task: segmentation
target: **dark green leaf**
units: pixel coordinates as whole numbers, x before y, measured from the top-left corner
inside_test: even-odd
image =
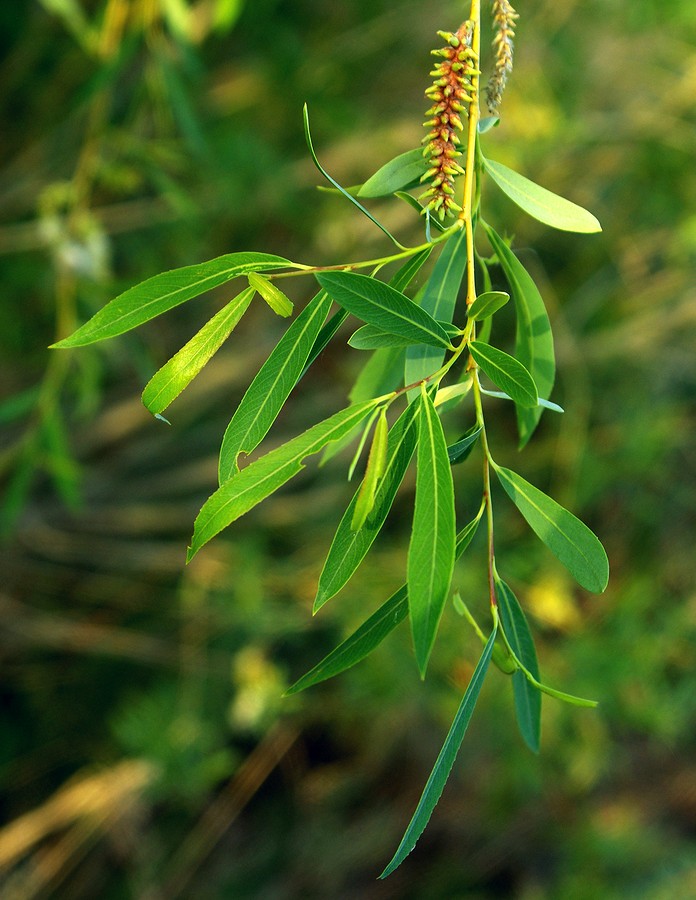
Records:
[[[315,425],[302,434],[256,460],[226,481],[208,498],[195,521],[193,538],[187,557],[188,562],[213,537],[270,495],[302,470],[304,458],[319,451],[330,442],[338,440],[366,418],[376,408],[375,400],[354,405],[338,412],[329,418]]]
[[[536,407],[538,403],[538,396],[536,386],[528,370],[515,358],[493,346],[482,342],[474,341],[469,344],[469,349],[474,360],[484,373],[496,384],[500,387],[519,405],[526,408]]]
[[[550,396],[555,378],[555,364],[552,332],[543,301],[532,279],[507,245],[490,227],[483,225],[510,286],[515,306],[517,319],[515,356],[527,369],[535,382],[540,397],[547,400]],[[529,409],[517,406],[517,417],[521,448],[526,444],[537,426],[542,412],[541,408]]]
[[[385,521],[412,457],[416,442],[415,410],[410,405],[401,415],[388,434],[387,459],[383,476],[375,492],[375,501],[372,511],[360,529],[356,531],[351,528],[359,491],[352,499],[338,526],[319,580],[313,611],[317,611],[346,584],[366,555]]]
[[[495,640],[497,629],[493,630],[481,656],[425,787],[413,816],[394,856],[380,876],[384,879],[397,868],[414,848],[417,841],[423,832],[440,798],[453,766],[475,707],[489,664]]]
[[[534,218],[557,229],[579,233],[593,233],[601,231],[601,226],[595,216],[583,208],[538,185],[506,166],[492,160],[484,159],[485,170],[502,191],[522,209]]]
[[[427,171],[428,164],[423,155],[422,149],[418,148],[399,155],[384,165],[362,185],[357,195],[364,198],[376,198],[390,195],[395,192],[418,184],[422,175]]]
[[[54,348],[68,348],[86,345],[122,334],[144,323],[184,302],[237,277],[252,272],[297,267],[292,263],[280,257],[264,253],[240,252],[225,255],[201,264],[181,268],[159,274],[131,288],[111,301],[69,337],[53,345]]]
[[[348,341],[349,346],[359,350],[372,350],[387,347],[405,347],[418,342],[415,339],[384,331],[372,325],[364,325],[353,333]]]
[[[158,415],[170,405],[173,401],[188,385],[207,363],[228,337],[247,309],[255,293],[254,288],[250,287],[244,290],[202,327],[200,331],[161,368],[155,373],[146,386],[142,394],[142,402],[153,415]]]
[[[453,444],[447,447],[447,452],[451,466],[460,463],[466,460],[470,454],[482,431],[482,427],[477,425],[472,425],[460,439]]]
[[[316,275],[318,282],[335,301],[363,321],[380,329],[422,342],[445,348],[450,346],[448,335],[435,319],[403,294],[383,282],[370,277],[351,272],[324,272]]]
[[[485,319],[492,315],[509,301],[510,297],[507,293],[495,291],[481,293],[471,305],[467,312],[468,317],[476,321],[480,321]]]
[[[533,639],[524,613],[516,597],[507,584],[500,579],[496,579],[498,605],[504,633],[510,648],[517,658],[535,679],[539,681],[539,671],[537,657]],[[534,753],[539,753],[541,724],[541,693],[528,679],[524,672],[519,669],[512,675],[517,724],[525,742]]]
[[[425,672],[451,582],[454,564],[456,535],[453,481],[444,434],[440,420],[430,397],[423,388],[419,401],[416,493],[413,527],[408,556],[408,574],[409,608],[416,660],[422,678]]]
[[[594,533],[571,513],[513,471],[496,465],[495,469],[503,487],[536,534],[565,566],[578,583],[592,592],[603,592],[607,586],[609,574],[609,563],[604,548]]]
[[[331,300],[323,290],[310,302],[289,327],[255,377],[238,406],[225,432],[220,452],[219,467],[220,484],[224,482],[238,470],[237,460],[240,453],[250,454],[264,438],[300,377],[310,351],[316,340],[331,305]]]

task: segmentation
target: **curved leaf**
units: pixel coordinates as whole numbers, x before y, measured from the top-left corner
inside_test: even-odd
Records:
[[[481,369],[494,383],[500,387],[519,405],[526,408],[536,407],[538,403],[538,395],[535,383],[527,369],[515,358],[493,346],[479,341],[474,341],[469,344],[469,349],[474,360]]]
[[[385,407],[383,408],[376,424],[373,439],[363,480],[358,492],[351,522],[351,530],[357,531],[363,526],[374,505],[376,488],[385,470],[387,459],[388,426]]]
[[[484,159],[484,165],[487,172],[500,189],[524,211],[534,218],[556,229],[579,233],[596,233],[602,230],[599,221],[589,211],[542,187],[506,166],[492,160]]]
[[[355,349],[362,350],[372,350],[387,347],[405,347],[413,344],[417,342],[415,339],[384,331],[372,325],[364,325],[355,331],[348,340],[348,345]]]
[[[376,198],[390,195],[395,192],[418,184],[428,167],[428,163],[424,156],[421,148],[417,148],[398,155],[384,165],[361,186],[358,192],[358,196],[366,198]]]
[[[197,334],[162,367],[155,373],[146,386],[142,394],[142,401],[146,408],[154,415],[161,413],[185,388],[201,370],[228,337],[247,309],[255,293],[255,289],[250,287],[244,290],[206,323]]]
[[[182,303],[229,281],[238,276],[258,271],[267,271],[297,266],[285,259],[271,254],[251,252],[240,252],[228,254],[206,262],[161,273],[129,289],[111,301],[70,336],[54,344],[52,348],[68,348],[86,345],[122,334],[142,324]]]
[[[506,292],[493,291],[481,293],[469,307],[467,311],[468,318],[477,321],[484,320],[492,315],[506,304],[510,300],[510,296]]]
[[[603,592],[608,584],[609,566],[606,552],[596,535],[580,520],[554,500],[511,470],[495,465],[495,470],[503,487],[535,533],[564,565],[580,585],[593,592]]]

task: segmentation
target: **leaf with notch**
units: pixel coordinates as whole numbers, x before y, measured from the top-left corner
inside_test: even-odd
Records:
[[[480,658],[435,764],[410,822],[393,858],[379,877],[383,879],[393,872],[411,852],[425,829],[433,811],[439,800],[452,769],[470,721],[487,672],[497,632],[496,627],[491,634]]]
[[[474,360],[484,373],[496,384],[500,387],[519,405],[526,408],[536,407],[538,403],[538,395],[536,386],[528,370],[515,358],[491,345],[473,340],[469,345],[469,349]]]
[[[534,678],[539,682],[539,671],[537,657],[533,639],[524,613],[515,595],[508,585],[500,579],[496,578],[498,606],[505,637],[513,653]],[[518,669],[512,675],[513,689],[517,722],[521,734],[528,747],[535,753],[539,753],[541,724],[541,693],[528,679],[522,670]]]
[[[243,397],[226,429],[221,446],[219,462],[219,478],[221,484],[238,471],[237,461],[240,453],[249,454],[255,449],[268,432],[302,373],[309,354],[328,314],[332,302],[324,291],[315,296],[289,327],[255,377]]]
[[[146,386],[142,394],[142,402],[153,415],[157,415],[167,408],[202,369],[228,337],[247,309],[255,293],[255,289],[250,287],[244,290],[206,323],[195,336],[155,373]]]
[[[544,188],[506,166],[492,160],[484,159],[485,170],[502,191],[525,212],[534,218],[556,229],[579,233],[596,233],[602,230],[599,222],[593,214],[574,203]]]
[[[387,196],[393,193],[419,184],[421,177],[427,170],[428,164],[423,155],[421,147],[398,155],[384,165],[361,186],[358,192],[358,196],[369,199]]]
[[[274,255],[252,252],[240,252],[228,254],[206,262],[161,273],[129,289],[108,303],[70,336],[52,345],[53,348],[68,348],[86,345],[122,334],[213,288],[228,282],[236,277],[253,272],[298,267],[289,261]]]
[[[554,500],[514,472],[494,464],[495,471],[504,489],[537,535],[563,564],[580,585],[593,592],[602,593],[608,584],[609,566],[606,552],[596,535],[580,520]]]
[[[414,518],[407,563],[410,619],[416,659],[420,673],[423,679],[452,578],[455,555],[456,532],[455,525],[454,489],[447,448],[441,422],[430,397],[422,386],[419,403],[416,488]]]
[[[194,533],[187,557],[188,563],[202,547],[218,533],[269,496],[302,470],[304,458],[319,451],[330,442],[338,440],[366,418],[375,408],[377,402],[373,400],[343,409],[327,419],[313,426],[302,434],[254,461],[226,481],[210,496],[201,509],[194,523]]]
[[[382,330],[447,349],[451,345],[447,333],[435,319],[402,293],[383,282],[371,277],[351,272],[324,272],[316,275],[318,282],[336,302],[361,320]]]

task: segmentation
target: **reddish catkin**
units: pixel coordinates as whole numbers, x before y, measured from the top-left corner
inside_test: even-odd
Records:
[[[507,0],[493,0],[492,9],[495,34],[493,40],[493,45],[495,53],[495,68],[486,88],[487,105],[490,112],[494,114],[498,111],[504,90],[513,66],[514,40],[516,23],[519,15]]]
[[[435,78],[434,83],[424,92],[433,105],[427,111],[428,120],[423,124],[431,130],[423,140],[425,147],[422,153],[429,161],[428,171],[421,177],[421,182],[429,182],[430,188],[418,198],[424,205],[424,210],[436,215],[442,220],[449,215],[454,215],[462,209],[454,200],[454,179],[465,172],[456,160],[462,156],[460,134],[463,130],[462,115],[466,115],[469,104],[475,101],[471,77],[478,73],[476,55],[471,47],[472,23],[467,21],[454,33],[441,31],[437,33],[447,44],[444,48],[431,52],[441,60],[430,74]]]

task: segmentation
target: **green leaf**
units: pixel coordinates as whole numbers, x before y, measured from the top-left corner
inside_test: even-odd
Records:
[[[556,229],[579,233],[596,233],[602,230],[599,221],[590,212],[542,187],[504,165],[489,159],[484,159],[484,165],[487,172],[500,189],[524,211],[534,218]]]
[[[539,681],[539,671],[537,657],[533,639],[524,613],[515,595],[505,582],[496,577],[498,605],[505,638],[515,656],[535,679]],[[539,753],[541,725],[541,693],[529,680],[524,672],[518,669],[512,675],[514,697],[517,723],[521,734],[528,747],[535,753]]]
[[[375,407],[376,400],[348,407],[312,427],[302,434],[256,460],[226,481],[208,498],[195,521],[191,546],[188,553],[187,562],[213,537],[270,495],[302,470],[304,458],[319,451],[330,442],[338,440],[369,415]]]
[[[254,288],[276,314],[282,317],[288,317],[292,315],[293,309],[293,304],[285,294],[265,277],[256,273],[249,273],[248,278],[250,286]]]
[[[440,324],[431,316],[403,294],[383,282],[368,276],[350,272],[324,272],[316,275],[318,282],[337,303],[368,324],[374,325],[379,329],[447,349],[450,345],[449,337]]]
[[[480,294],[474,301],[469,308],[467,312],[468,318],[476,321],[480,321],[489,317],[506,304],[510,299],[510,295],[504,292],[493,291]]]
[[[408,615],[407,589],[405,585],[400,588],[371,616],[350,636],[288,689],[286,695],[293,694],[326,680],[354,666],[372,652]]]
[[[387,347],[403,347],[411,345],[418,342],[415,339],[384,331],[372,325],[364,325],[353,333],[347,342],[349,346],[359,350],[372,350]]]
[[[486,675],[497,632],[497,627],[491,634],[480,658],[435,764],[410,822],[394,856],[380,876],[383,879],[393,872],[411,852],[426,826],[440,798],[453,766],[470,721]]]
[[[351,501],[338,526],[320,577],[313,609],[314,614],[331,598],[343,588],[361,563],[382,527],[413,455],[416,444],[416,429],[415,414],[417,410],[409,406],[401,415],[388,434],[387,449],[387,458],[383,475],[375,491],[375,499],[373,508],[360,529],[356,531],[351,527],[359,494],[359,490]]]
[[[566,411],[557,404],[553,402],[539,398],[537,405],[546,409],[559,413],[563,413]],[[513,400],[506,392],[488,390],[481,387],[480,389],[482,394],[489,396],[509,400]]]
[[[419,184],[421,177],[426,172],[428,165],[421,148],[417,148],[398,155],[384,165],[362,185],[357,195],[364,198],[375,198],[387,196],[397,191]]]
[[[321,165],[315,152],[312,140],[310,128],[308,108],[306,102],[303,108],[303,119],[306,143],[315,166],[326,179],[344,196],[352,203],[391,240],[401,249],[405,249],[376,218],[349,192],[345,189],[334,179],[329,174]]]
[[[362,527],[374,506],[376,489],[385,471],[387,458],[388,425],[386,415],[386,408],[383,408],[376,425],[365,473],[361,486],[358,492],[351,522],[351,530],[356,531]]]
[[[453,444],[447,447],[448,457],[451,465],[455,465],[466,460],[470,454],[482,431],[482,427],[478,425],[472,425],[460,439]]]
[[[609,566],[606,552],[596,535],[581,521],[551,498],[511,470],[495,465],[495,470],[503,487],[535,533],[564,565],[580,585],[593,592],[603,592],[608,584]]]
[[[447,241],[435,264],[420,301],[420,306],[435,319],[445,322],[452,322],[458,294],[466,267],[466,249],[465,230],[463,229]],[[444,353],[441,347],[430,346],[425,341],[421,345],[408,348],[406,352],[406,362],[404,374],[405,384],[413,384],[436,371],[442,365]],[[417,396],[417,389],[408,393],[410,402]]]
[[[415,505],[413,527],[408,556],[408,577],[409,605],[412,633],[417,664],[423,679],[434,642],[437,629],[450,586],[454,567],[456,535],[453,480],[442,425],[430,397],[422,386],[419,404],[417,470]]]
[[[225,255],[201,264],[180,268],[159,274],[129,289],[111,301],[69,337],[52,345],[53,348],[68,348],[86,345],[122,334],[213,288],[226,283],[236,277],[256,271],[298,267],[286,259],[270,254],[251,252],[240,252]]]
[[[248,288],[243,291],[207,322],[195,336],[155,373],[146,386],[142,394],[142,402],[153,415],[159,415],[184,390],[218,350],[240,320],[248,307],[255,293],[254,288]]]
[[[397,191],[393,193],[395,197],[405,202],[420,215],[424,215],[424,208],[415,197],[410,194],[403,191]],[[438,231],[443,232],[446,230],[447,226],[439,221],[437,217],[430,216],[428,220],[431,226],[436,228]]]
[[[536,407],[538,403],[538,395],[536,386],[532,377],[526,368],[513,357],[497,348],[482,342],[474,341],[469,344],[469,349],[474,360],[484,373],[496,384],[500,387],[519,405],[526,408]]]
[[[544,303],[534,282],[505,242],[488,226],[484,224],[486,232],[510,286],[515,306],[517,323],[516,331],[515,356],[527,369],[535,382],[540,398],[549,399],[555,379],[555,366],[553,338]],[[517,417],[521,448],[526,445],[538,423],[542,412],[541,408],[529,409],[517,406]]]
[[[239,470],[237,462],[240,453],[250,454],[264,438],[300,377],[332,302],[324,291],[315,296],[289,327],[255,377],[243,397],[226,429],[221,446],[219,464],[219,478],[221,484]]]

